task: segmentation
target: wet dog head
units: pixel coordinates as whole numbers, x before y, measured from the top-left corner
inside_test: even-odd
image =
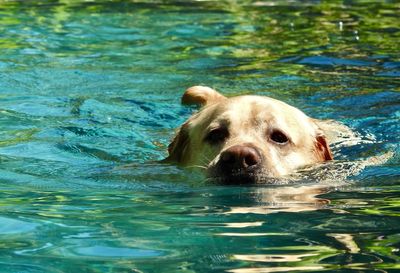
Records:
[[[208,177],[225,184],[237,184],[260,183],[268,179],[282,177],[303,166],[325,161],[332,159],[332,155],[323,132],[318,125],[318,121],[307,116],[301,111],[281,101],[262,96],[240,96],[227,98],[209,87],[195,86],[187,90],[181,99],[184,104],[202,104],[202,109],[187,120],[181,127],[168,149],[169,153],[167,161],[172,161],[184,166],[204,169]]]

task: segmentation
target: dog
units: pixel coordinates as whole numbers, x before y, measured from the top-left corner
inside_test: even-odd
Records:
[[[168,157],[164,160],[181,166],[199,168],[204,170],[208,179],[224,184],[254,184],[263,183],[284,177],[303,167],[332,160],[333,156],[324,129],[329,127],[323,121],[311,118],[300,110],[279,100],[264,96],[246,95],[228,98],[210,87],[200,86],[194,86],[186,90],[182,97],[182,103],[188,105],[198,104],[203,107],[192,116],[180,127],[168,148]]]

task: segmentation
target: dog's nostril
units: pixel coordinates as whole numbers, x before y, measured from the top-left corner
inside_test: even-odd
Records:
[[[244,164],[245,166],[243,167],[249,167],[255,165],[257,165],[259,163],[260,159],[258,155],[254,153],[249,153],[248,155],[244,157]]]

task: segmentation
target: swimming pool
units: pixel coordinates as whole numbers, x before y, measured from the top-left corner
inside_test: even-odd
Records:
[[[231,1],[0,1],[0,272],[365,272],[400,272],[400,242],[399,131],[400,107],[399,4],[395,1]],[[166,156],[166,148],[177,127],[196,109],[180,106],[180,97],[185,88],[197,84],[213,86],[225,95],[260,94],[280,99],[298,107],[313,117],[341,121],[358,133],[360,142],[333,148],[338,163],[346,173],[355,161],[390,152],[394,154],[386,163],[368,167],[345,178],[338,175],[323,183],[317,179],[306,179],[294,185],[247,187],[218,186],[205,183],[200,175],[156,162]]]

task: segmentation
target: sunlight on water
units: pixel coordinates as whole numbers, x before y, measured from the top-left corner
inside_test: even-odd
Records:
[[[82,1],[78,0],[42,1],[0,1],[0,272],[244,272],[396,272],[400,271],[399,180],[400,60],[398,43],[400,30],[398,17],[400,6],[396,1],[147,1]],[[267,180],[265,184],[251,187],[231,187],[209,183],[201,173],[157,162],[166,156],[167,147],[176,130],[196,109],[180,105],[180,97],[186,88],[200,84],[211,86],[228,96],[247,94],[265,95],[288,102],[315,118],[335,120],[345,126],[333,136],[334,162],[306,168],[283,180]]]

